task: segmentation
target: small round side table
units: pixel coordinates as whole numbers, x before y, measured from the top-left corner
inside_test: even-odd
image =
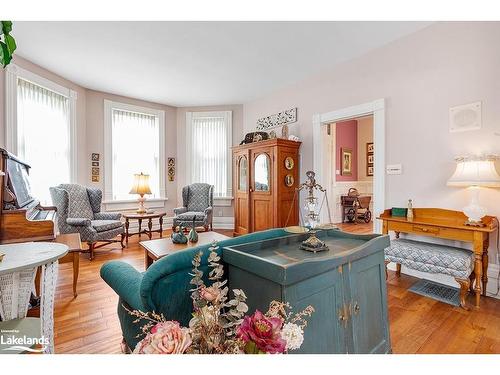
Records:
[[[6,254],[0,264],[0,316],[3,322],[15,319],[22,319],[26,317],[30,296],[33,289],[36,272],[38,267],[42,266],[41,287],[41,303],[40,310],[41,332],[48,343],[44,349],[44,353],[53,353],[54,349],[53,332],[53,314],[54,300],[58,268],[58,259],[68,254],[68,246],[63,244],[44,242],[29,242],[16,244],[0,245],[0,252]]]
[[[125,232],[126,244],[128,244],[128,238],[134,235],[139,235],[139,238],[143,233],[148,235],[149,239],[153,238],[152,237],[152,233],[156,232],[160,234],[160,237],[162,237],[163,225],[163,219],[167,212],[162,212],[142,213],[144,214],[127,212],[121,214],[125,219]],[[133,233],[129,233],[130,220],[138,220],[138,232]],[[152,229],[153,223],[152,224],[153,219],[158,219],[159,223],[159,229],[154,230]],[[142,220],[148,220],[148,228],[146,229],[142,230]]]

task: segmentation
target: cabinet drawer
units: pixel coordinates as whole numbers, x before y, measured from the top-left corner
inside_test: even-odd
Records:
[[[440,228],[436,227],[421,225],[412,225],[412,231],[415,233],[419,233],[431,235],[439,236],[440,232]]]
[[[436,237],[447,239],[470,242],[473,241],[473,236],[474,232],[469,230],[436,226],[406,222],[398,222],[394,221],[392,222],[388,222],[387,228],[389,232],[390,231],[405,233],[412,233],[418,235]]]

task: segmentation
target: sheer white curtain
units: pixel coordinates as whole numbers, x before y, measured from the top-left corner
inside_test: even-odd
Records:
[[[159,121],[158,117],[153,115],[122,110],[116,109],[112,109],[112,191],[114,200],[136,199],[128,193],[133,185],[134,174],[142,173],[150,175],[150,186],[152,194],[150,197],[159,197],[160,184],[159,177]]]
[[[33,196],[40,200],[43,205],[51,202],[49,187],[70,182],[70,136],[69,101],[67,97],[22,79],[18,77],[17,86],[17,124],[18,156],[31,166],[30,175],[30,181]]]
[[[227,135],[229,131],[229,125],[226,116],[193,116],[191,126],[191,142],[192,146],[191,155],[191,182],[202,182],[214,185],[214,197],[224,197],[228,195],[228,155],[229,144]]]

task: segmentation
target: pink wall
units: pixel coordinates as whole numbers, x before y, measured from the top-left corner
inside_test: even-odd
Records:
[[[342,148],[348,148],[352,150],[352,175],[350,176],[340,174],[336,176],[336,181],[357,181],[358,177],[358,171],[357,128],[357,120],[350,120],[336,123],[335,137],[336,143],[336,170],[341,172],[342,160]]]

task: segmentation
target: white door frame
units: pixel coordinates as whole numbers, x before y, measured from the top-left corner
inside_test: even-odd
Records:
[[[330,156],[321,137],[321,126],[331,123],[368,115],[373,115],[373,139],[375,147],[374,156],[374,168],[373,191],[374,200],[373,205],[373,221],[375,233],[381,233],[381,224],[374,218],[382,213],[385,208],[385,203],[386,199],[385,192],[385,99],[379,99],[374,101],[341,109],[326,113],[313,115],[313,169],[316,173],[316,180],[325,187],[329,187],[333,182],[333,175],[330,160]],[[326,209],[322,213],[322,221],[326,220]]]

